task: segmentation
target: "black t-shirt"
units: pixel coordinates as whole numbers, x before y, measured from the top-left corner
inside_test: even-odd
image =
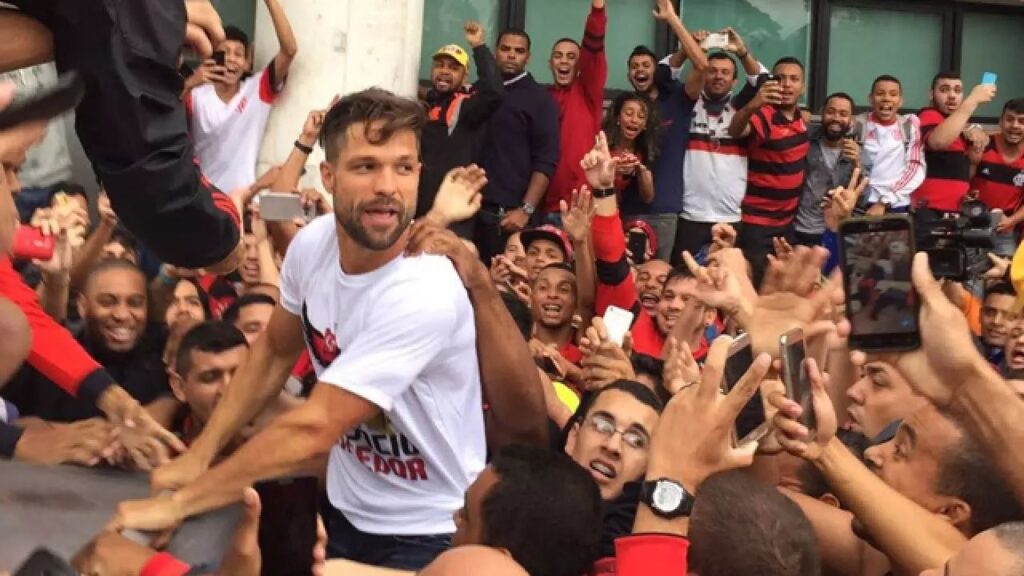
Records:
[[[82,330],[73,331],[74,336],[87,352],[109,372],[116,382],[141,404],[145,405],[161,397],[171,395],[166,371],[162,361],[162,355],[166,339],[166,332],[158,325],[150,325],[134,349],[128,353],[117,354],[101,349],[89,341]],[[102,412],[89,402],[73,398],[55,384],[30,366],[25,365],[2,390],[3,397],[18,407],[21,416],[32,416],[55,422],[71,422],[103,416]]]

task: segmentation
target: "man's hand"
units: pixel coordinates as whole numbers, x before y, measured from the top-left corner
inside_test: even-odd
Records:
[[[821,457],[824,449],[836,434],[838,422],[834,407],[827,393],[829,381],[828,375],[821,372],[813,358],[807,358],[805,362],[811,385],[813,407],[815,415],[817,428],[814,434],[798,421],[803,411],[799,403],[786,397],[782,392],[769,395],[768,402],[777,410],[772,420],[776,439],[782,447],[792,455],[813,461]]]
[[[725,51],[729,52],[739,57],[744,57],[750,52],[740,34],[730,27],[726,27],[721,33],[728,35],[728,43],[725,48]]]
[[[172,533],[179,527],[185,518],[182,506],[173,494],[167,493],[147,499],[122,501],[118,506],[115,516],[108,524],[106,528],[118,532],[128,529],[160,534],[159,540],[169,540]]]
[[[851,215],[858,200],[866,188],[869,182],[869,178],[861,178],[861,169],[857,166],[852,172],[850,181],[846,187],[839,187],[829,191],[822,200],[822,205],[826,227],[830,230],[837,231],[839,223]]]
[[[59,423],[50,423],[25,429],[15,449],[14,459],[37,464],[52,465],[67,463],[93,467],[104,460],[112,458],[117,451],[119,430],[101,419],[96,418],[67,424]]]
[[[66,234],[60,234],[56,239],[52,257],[48,260],[44,261],[36,259],[31,260],[33,264],[37,267],[47,282],[55,280],[69,281],[69,276],[73,263],[73,251],[70,240]]]
[[[447,173],[436,195],[433,206],[426,218],[439,227],[446,227],[454,223],[461,222],[473,217],[480,209],[482,201],[482,191],[488,182],[485,171],[477,165],[473,164],[468,166],[455,168]]]
[[[449,230],[434,226],[427,222],[417,222],[413,227],[406,250],[406,256],[415,256],[425,253],[445,256],[451,260],[465,287],[469,289],[486,284],[490,281],[488,272],[478,258],[470,249],[463,240]]]
[[[656,8],[652,11],[655,18],[660,21],[668,23],[673,21],[674,19],[678,19],[678,16],[671,0],[657,0]]]
[[[145,409],[123,389],[116,385],[112,385],[105,390],[97,402],[97,407],[105,413],[109,422],[122,429],[120,441],[138,468],[144,470],[150,470],[167,462],[170,453],[184,453],[186,448],[182,441],[158,424]]]
[[[156,550],[134,542],[113,531],[104,531],[84,547],[72,558],[71,563],[78,572],[84,575],[111,576],[136,576],[140,574],[148,561],[157,554]]]
[[[711,346],[699,385],[682,389],[670,401],[663,412],[653,435],[647,474],[648,480],[666,477],[680,481],[688,491],[695,494],[703,480],[717,472],[748,466],[752,463],[757,443],[752,442],[739,447],[732,447],[732,430],[737,416],[753,395],[758,393],[760,384],[770,365],[770,358],[763,354],[757,356],[752,366],[728,395],[723,395],[721,391],[724,369],[732,339],[728,336],[719,336]]]
[[[997,86],[994,84],[979,84],[973,88],[971,92],[967,97],[964,102],[966,104],[972,105],[976,107],[992,102],[997,94]]]
[[[983,278],[986,281],[1002,281],[1006,276],[1010,268],[1012,262],[1011,260],[992,253],[988,253],[987,256],[992,265],[990,269],[984,273]]]
[[[465,36],[468,43],[474,48],[476,48],[484,45],[486,41],[484,29],[480,23],[475,21],[469,21],[464,24]]]
[[[500,223],[502,230],[510,234],[522,231],[528,224],[530,217],[522,208],[517,208],[506,213]]]
[[[630,357],[632,352],[632,338],[629,333],[625,334],[622,347],[610,340],[605,326],[601,317],[594,317],[591,326],[586,329],[584,337],[580,340],[580,349],[582,353],[583,383],[587,390],[597,390],[621,379],[635,380],[635,374]]]
[[[596,211],[590,190],[584,186],[582,190],[573,190],[569,204],[564,200],[560,200],[560,208],[562,217],[563,227],[572,242],[578,244],[587,241],[590,231],[590,226]]]
[[[605,133],[602,131],[597,135],[594,147],[583,158],[580,163],[586,176],[588,185],[594,190],[613,188],[614,186],[616,164],[610,153]]]
[[[213,48],[225,40],[225,34],[220,16],[208,0],[186,0],[187,22],[185,37],[185,43],[191,46],[200,57],[207,58],[212,54]]]
[[[883,216],[886,212],[886,204],[879,202],[870,206],[866,212],[866,215],[874,217]]]
[[[207,83],[229,84],[230,82],[226,66],[217,64],[215,60],[211,59],[205,59],[188,80],[188,84],[194,87]]]
[[[962,133],[964,137],[968,142],[970,148],[978,152],[984,151],[989,144],[991,139],[990,135],[983,129],[979,127],[974,127]]]
[[[663,375],[663,387],[673,396],[685,389],[699,384],[702,377],[701,368],[693,356],[688,343],[679,341],[674,337],[670,336],[665,343],[662,354],[664,362]]]
[[[200,477],[208,469],[208,463],[204,462],[194,451],[189,451],[168,463],[161,466],[151,473],[151,488],[153,494],[159,494],[165,491],[173,491],[178,490],[190,484]]]
[[[770,80],[764,82],[748,106],[758,110],[766,105],[780,105],[782,101],[782,88],[779,82],[774,80]]]
[[[842,156],[851,162],[856,167],[860,167],[861,163],[861,146],[852,138],[844,138],[842,145]]]
[[[97,197],[97,212],[100,218],[101,223],[111,228],[116,227],[118,220],[117,216],[111,206],[109,197],[105,192],[101,192]]]
[[[319,139],[325,117],[331,108],[340,100],[340,96],[336,94],[327,108],[309,111],[298,140],[304,145],[312,147],[316,144]]]
[[[737,308],[742,305],[743,296],[741,286],[728,267],[719,266],[709,267],[700,266],[688,251],[684,251],[682,257],[686,266],[697,281],[696,285],[686,289],[687,294],[709,307],[733,312]]]
[[[243,502],[244,512],[235,529],[235,533],[230,546],[225,552],[217,576],[259,576],[261,572],[262,558],[258,540],[261,511],[261,503],[258,493],[252,488],[247,488],[244,493]]]
[[[706,30],[698,30],[698,31],[691,33],[691,35],[695,42],[700,46],[702,46],[703,42],[707,39],[710,34],[710,32]],[[708,50],[702,48],[706,52]]]
[[[919,327],[922,344],[921,348],[900,355],[896,363],[897,367],[915,390],[940,408],[947,406],[960,388],[980,372],[991,370],[975,346],[964,314],[944,295],[940,283],[932,274],[926,253],[920,252],[914,256],[912,272],[913,285],[920,299]]]
[[[777,259],[781,261],[786,261],[791,258],[794,252],[794,248],[783,236],[777,236],[772,238],[773,250]]]
[[[724,250],[734,247],[738,238],[738,234],[735,228],[731,225],[727,223],[717,223],[712,226],[712,241],[709,250],[709,255]]]

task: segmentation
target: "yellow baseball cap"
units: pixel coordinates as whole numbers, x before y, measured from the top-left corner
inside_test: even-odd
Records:
[[[461,47],[455,44],[451,44],[444,46],[434,53],[433,58],[435,59],[442,56],[446,56],[452,58],[468,70],[469,66],[469,57],[466,51]]]

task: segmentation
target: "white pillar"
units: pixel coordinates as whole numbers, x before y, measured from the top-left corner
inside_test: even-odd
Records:
[[[424,0],[280,0],[298,40],[299,52],[290,69],[287,87],[278,100],[268,122],[259,159],[258,174],[286,159],[309,111],[315,108],[326,107],[335,94],[343,95],[375,86],[415,98],[420,57]],[[278,44],[269,15],[262,1],[258,0],[255,31],[255,69],[265,66],[278,50]],[[302,185],[321,187],[318,165],[322,159],[322,152],[318,147],[308,161]]]

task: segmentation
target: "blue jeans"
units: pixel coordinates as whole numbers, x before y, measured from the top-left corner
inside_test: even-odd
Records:
[[[450,547],[453,534],[401,536],[378,535],[362,532],[352,525],[343,514],[332,506],[328,505],[329,510],[326,515],[326,526],[328,533],[328,558],[342,558],[369,565],[394,569],[419,571]]]

